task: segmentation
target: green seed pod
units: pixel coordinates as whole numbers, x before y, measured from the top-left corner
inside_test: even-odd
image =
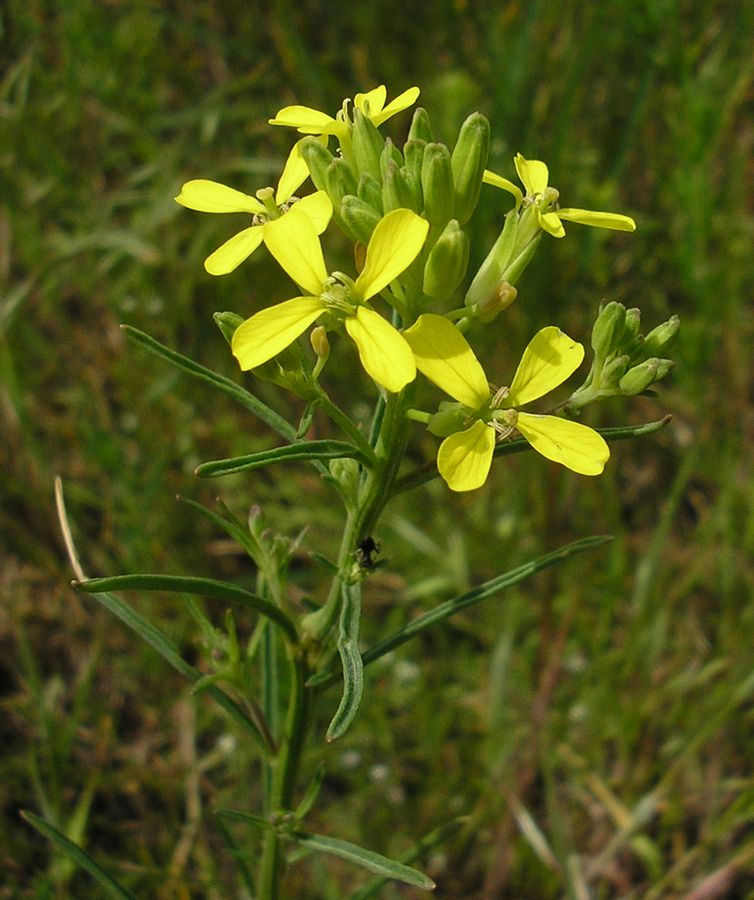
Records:
[[[381,218],[380,214],[370,205],[355,195],[345,195],[341,202],[340,213],[344,224],[349,232],[362,244],[367,245],[374,229]]]
[[[408,140],[419,140],[428,143],[434,142],[434,138],[429,115],[425,109],[421,107],[416,107],[414,113],[408,135]]]
[[[352,148],[353,156],[359,175],[366,171],[375,178],[380,179],[380,160],[385,144],[383,137],[371,120],[356,107],[353,118],[354,122],[352,134]]]
[[[434,299],[445,301],[451,297],[463,279],[467,271],[469,255],[469,239],[455,219],[451,219],[436,242],[429,255],[424,271],[423,292]]]
[[[316,137],[309,137],[302,140],[299,149],[299,154],[306,162],[313,183],[317,189],[327,191],[327,181],[326,174],[328,166],[334,161],[334,157],[322,143]]]
[[[604,360],[612,353],[619,350],[625,327],[626,315],[626,310],[624,305],[616,301],[611,301],[602,307],[592,329],[591,345],[596,357]]]
[[[387,164],[382,191],[383,206],[385,213],[398,209],[406,208],[418,213],[416,206],[414,194],[407,182],[404,173],[393,160],[389,160]]]
[[[373,208],[380,216],[383,214],[382,193],[380,182],[374,177],[368,173],[362,173],[357,188],[357,196]]]
[[[478,201],[482,183],[482,177],[488,161],[490,138],[490,128],[488,119],[479,113],[474,113],[468,117],[462,125],[452,156],[452,166],[455,194],[454,216],[463,225],[469,220],[475,209]]]
[[[679,317],[674,315],[670,319],[654,328],[645,336],[643,348],[645,353],[649,356],[657,357],[657,355],[667,353],[675,343],[680,327],[680,321]]]
[[[672,360],[665,359],[651,358],[633,367],[619,380],[618,387],[624,395],[633,395],[641,393],[653,383],[665,377],[675,365]]]
[[[234,334],[237,329],[244,321],[243,317],[233,312],[227,311],[218,311],[213,314],[213,318],[227,342],[230,345]]]
[[[424,215],[434,227],[443,228],[453,216],[454,194],[452,166],[450,153],[444,144],[436,143],[431,143],[426,146],[423,159],[421,181],[424,200]]]

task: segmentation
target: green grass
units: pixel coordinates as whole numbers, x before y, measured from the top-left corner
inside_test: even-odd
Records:
[[[447,141],[467,113],[479,107],[493,122],[493,168],[510,177],[514,152],[546,160],[565,204],[631,213],[640,225],[634,236],[612,236],[569,225],[566,240],[547,242],[520,285],[520,298],[484,340],[484,365],[506,374],[536,326],[555,322],[583,341],[602,297],[641,307],[648,328],[675,312],[683,317],[677,369],[656,398],[610,404],[589,414],[602,424],[647,421],[672,411],[674,422],[654,439],[617,445],[606,476],[590,484],[527,454],[498,466],[486,492],[453,498],[436,483],[405,499],[390,508],[379,536],[390,565],[370,580],[363,619],[367,644],[420,609],[585,533],[610,532],[616,541],[591,556],[580,556],[402,648],[367,676],[369,700],[343,742],[326,749],[328,774],[317,811],[319,830],[397,856],[450,816],[468,816],[460,831],[429,857],[438,897],[617,897],[754,896],[751,631],[754,620],[754,482],[751,475],[754,199],[749,108],[754,84],[752,7],[706,0],[585,3],[369,3],[349,12],[327,3],[45,3],[11,0],[0,14],[4,69],[0,83],[0,527],[4,540],[0,579],[1,717],[0,897],[90,897],[93,882],[54,855],[46,841],[18,818],[28,808],[82,841],[92,856],[139,896],[210,898],[242,895],[214,807],[255,805],[259,768],[237,732],[202,702],[189,703],[184,682],[88,600],[72,593],[51,500],[54,474],[62,475],[88,573],[145,571],[250,579],[244,560],[174,494],[210,503],[217,492],[239,513],[259,502],[274,526],[292,535],[311,519],[306,548],[329,553],[339,525],[329,492],[302,467],[209,483],[193,478],[196,463],[267,447],[269,438],[250,417],[127,342],[117,324],[126,321],[226,375],[240,377],[210,316],[216,308],[248,313],[288,290],[262,253],[226,279],[207,277],[200,262],[234,230],[231,219],[188,213],[171,199],[188,177],[213,177],[250,190],[275,179],[291,137],[264,124],[281,105],[296,101],[334,111],[344,97],[385,80],[391,94],[416,83]],[[290,896],[343,897],[362,883],[347,864],[305,860],[291,868]],[[176,602],[128,597],[163,626],[190,659],[202,652],[194,621]],[[499,220],[499,196],[487,188],[476,239],[488,242]],[[332,371],[345,407],[359,403],[346,365]],[[297,564],[304,590],[315,590],[320,574],[304,554]],[[425,458],[435,442],[418,432],[411,452]],[[264,385],[263,398],[286,413],[286,398]],[[381,897],[419,896],[387,887]],[[253,868],[254,847],[239,849]]]

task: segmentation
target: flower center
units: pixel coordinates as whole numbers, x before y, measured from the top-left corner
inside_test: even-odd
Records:
[[[289,198],[280,205],[276,204],[274,198],[274,189],[270,187],[266,187],[258,190],[255,195],[265,207],[265,211],[253,214],[252,219],[252,225],[256,226],[263,225],[272,219],[278,218],[290,209],[300,198],[293,196]]]
[[[340,319],[355,315],[358,304],[352,300],[352,294],[354,283],[348,276],[336,271],[325,280],[320,298],[324,303],[328,311],[334,314]]]

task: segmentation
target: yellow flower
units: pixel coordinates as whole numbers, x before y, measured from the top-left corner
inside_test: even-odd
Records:
[[[268,120],[270,124],[295,127],[300,133],[314,135],[325,135],[334,134],[341,139],[349,129],[347,107],[349,101],[345,99],[342,109],[333,117],[323,112],[305,106],[295,105],[282,108],[273,119]],[[397,113],[414,104],[420,93],[419,87],[413,87],[405,91],[386,105],[387,92],[384,84],[367,92],[356,94],[353,102],[355,107],[361,110],[377,127]]]
[[[484,172],[483,181],[501,188],[513,194],[518,207],[524,200],[535,207],[540,227],[555,237],[562,237],[566,234],[561,220],[572,221],[591,226],[631,232],[637,227],[631,217],[625,215],[572,208],[557,209],[558,191],[548,185],[549,172],[546,164],[538,160],[526,160],[519,152],[514,159],[515,167],[526,192],[525,197],[514,183],[488,170]]]
[[[239,326],[232,338],[232,350],[243,370],[254,368],[274,357],[304,332],[309,325],[323,316],[327,329],[343,323],[348,334],[357,346],[362,365],[375,382],[391,392],[398,392],[415,378],[416,370],[413,353],[401,334],[379,314],[366,305],[367,301],[385,288],[412,263],[420,251],[430,224],[407,209],[393,210],[377,224],[367,247],[364,268],[355,282],[338,272],[328,276],[318,235],[309,217],[293,208],[285,217],[269,222],[266,228],[265,239],[268,249],[294,281],[307,293],[258,312]]]
[[[231,272],[255,251],[266,236],[267,227],[294,206],[308,215],[312,221],[318,234],[324,231],[332,215],[332,206],[326,192],[320,191],[296,201],[292,201],[293,194],[308,176],[308,169],[303,159],[298,155],[298,142],[291,151],[279,181],[277,192],[270,188],[259,189],[256,198],[214,181],[201,179],[190,181],[184,184],[176,201],[185,207],[202,212],[219,213],[247,212],[253,215],[253,224],[232,237],[206,259],[204,264],[207,272],[213,275],[223,275]]]
[[[453,491],[468,491],[479,487],[485,482],[491,465],[496,438],[504,438],[516,430],[542,455],[580,474],[595,475],[601,473],[609,456],[609,449],[601,435],[585,425],[555,416],[526,413],[517,408],[544,395],[567,379],[580,364],[584,355],[583,347],[552,325],[540,330],[526,348],[509,389],[503,389],[492,394],[484,371],[466,340],[452,323],[441,315],[424,314],[403,335],[414,352],[417,369],[460,404],[472,422],[466,429],[449,435],[440,446],[437,460],[438,470]]]

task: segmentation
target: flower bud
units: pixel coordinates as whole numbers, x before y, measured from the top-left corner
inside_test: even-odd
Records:
[[[330,353],[330,344],[327,336],[327,332],[324,326],[318,324],[312,331],[310,335],[310,343],[314,351],[318,358],[326,361]]]
[[[385,145],[384,139],[369,117],[364,115],[359,108],[355,108],[353,116],[352,147],[353,156],[359,175],[366,172],[378,179],[380,178],[380,158]]]
[[[674,345],[679,331],[680,323],[679,317],[674,315],[670,319],[651,330],[645,337],[643,347],[645,353],[649,356],[655,357],[659,354],[664,354]]]
[[[469,256],[469,239],[455,219],[451,219],[436,242],[429,255],[424,271],[423,292],[429,296],[438,300],[448,300],[453,294],[466,274]]]
[[[397,209],[406,208],[418,213],[415,204],[415,198],[403,172],[393,160],[388,160],[382,189],[383,207],[386,213]]]
[[[483,174],[488,160],[490,137],[490,128],[488,119],[479,113],[474,113],[468,117],[462,125],[452,156],[452,168],[455,194],[454,215],[462,226],[468,221],[475,209],[479,198]]]
[[[407,175],[416,180],[417,184],[421,183],[422,162],[426,145],[425,141],[415,140],[406,141],[403,152],[404,153],[405,169]]]
[[[408,141],[419,140],[428,143],[434,142],[434,138],[429,115],[425,109],[421,107],[416,107],[414,113],[408,135]]]
[[[618,387],[624,395],[633,395],[641,393],[653,383],[665,377],[675,365],[672,360],[665,359],[651,358],[633,367],[619,380]]]
[[[482,323],[486,324],[494,320],[495,317],[513,303],[517,296],[517,289],[507,281],[503,281],[497,287],[494,293],[490,295],[487,299],[475,305],[472,310],[475,317]]]
[[[476,306],[494,295],[500,282],[504,280],[512,283],[509,278],[503,279],[503,274],[508,266],[516,241],[518,229],[518,218],[514,210],[506,215],[504,227],[486,258],[474,277],[464,300],[465,305],[472,307]]]
[[[213,318],[227,342],[230,345],[234,334],[237,329],[244,321],[243,317],[233,312],[227,311],[213,313]]]
[[[357,240],[365,245],[368,243],[374,229],[381,218],[380,214],[370,205],[356,196],[346,194],[341,201],[340,215],[346,228]]]
[[[602,307],[592,329],[591,345],[596,357],[604,359],[619,349],[625,326],[626,312],[624,305],[616,301],[611,301]]]
[[[371,207],[382,217],[383,212],[381,183],[375,177],[366,172],[361,175],[357,188],[357,196]]]
[[[423,159],[421,180],[424,202],[424,217],[434,226],[442,228],[453,217],[454,197],[453,176],[450,152],[444,144],[432,143],[426,146]]]
[[[313,183],[317,189],[327,191],[327,185],[326,172],[329,165],[333,162],[334,158],[327,148],[316,137],[307,137],[302,140],[299,146],[299,154],[306,162]]]
[[[630,356],[626,355],[613,356],[613,357],[605,363],[599,374],[597,388],[607,390],[616,390],[620,379],[625,374],[630,363]]]
[[[392,161],[398,168],[402,168],[404,164],[404,160],[402,155],[391,139],[387,138],[384,143],[384,148],[380,157],[380,175],[384,182],[386,176],[389,164]]]
[[[326,172],[326,189],[335,210],[339,209],[340,203],[344,195],[349,194],[355,195],[357,190],[356,182],[350,168],[344,160],[340,158],[336,158],[328,165]]]

